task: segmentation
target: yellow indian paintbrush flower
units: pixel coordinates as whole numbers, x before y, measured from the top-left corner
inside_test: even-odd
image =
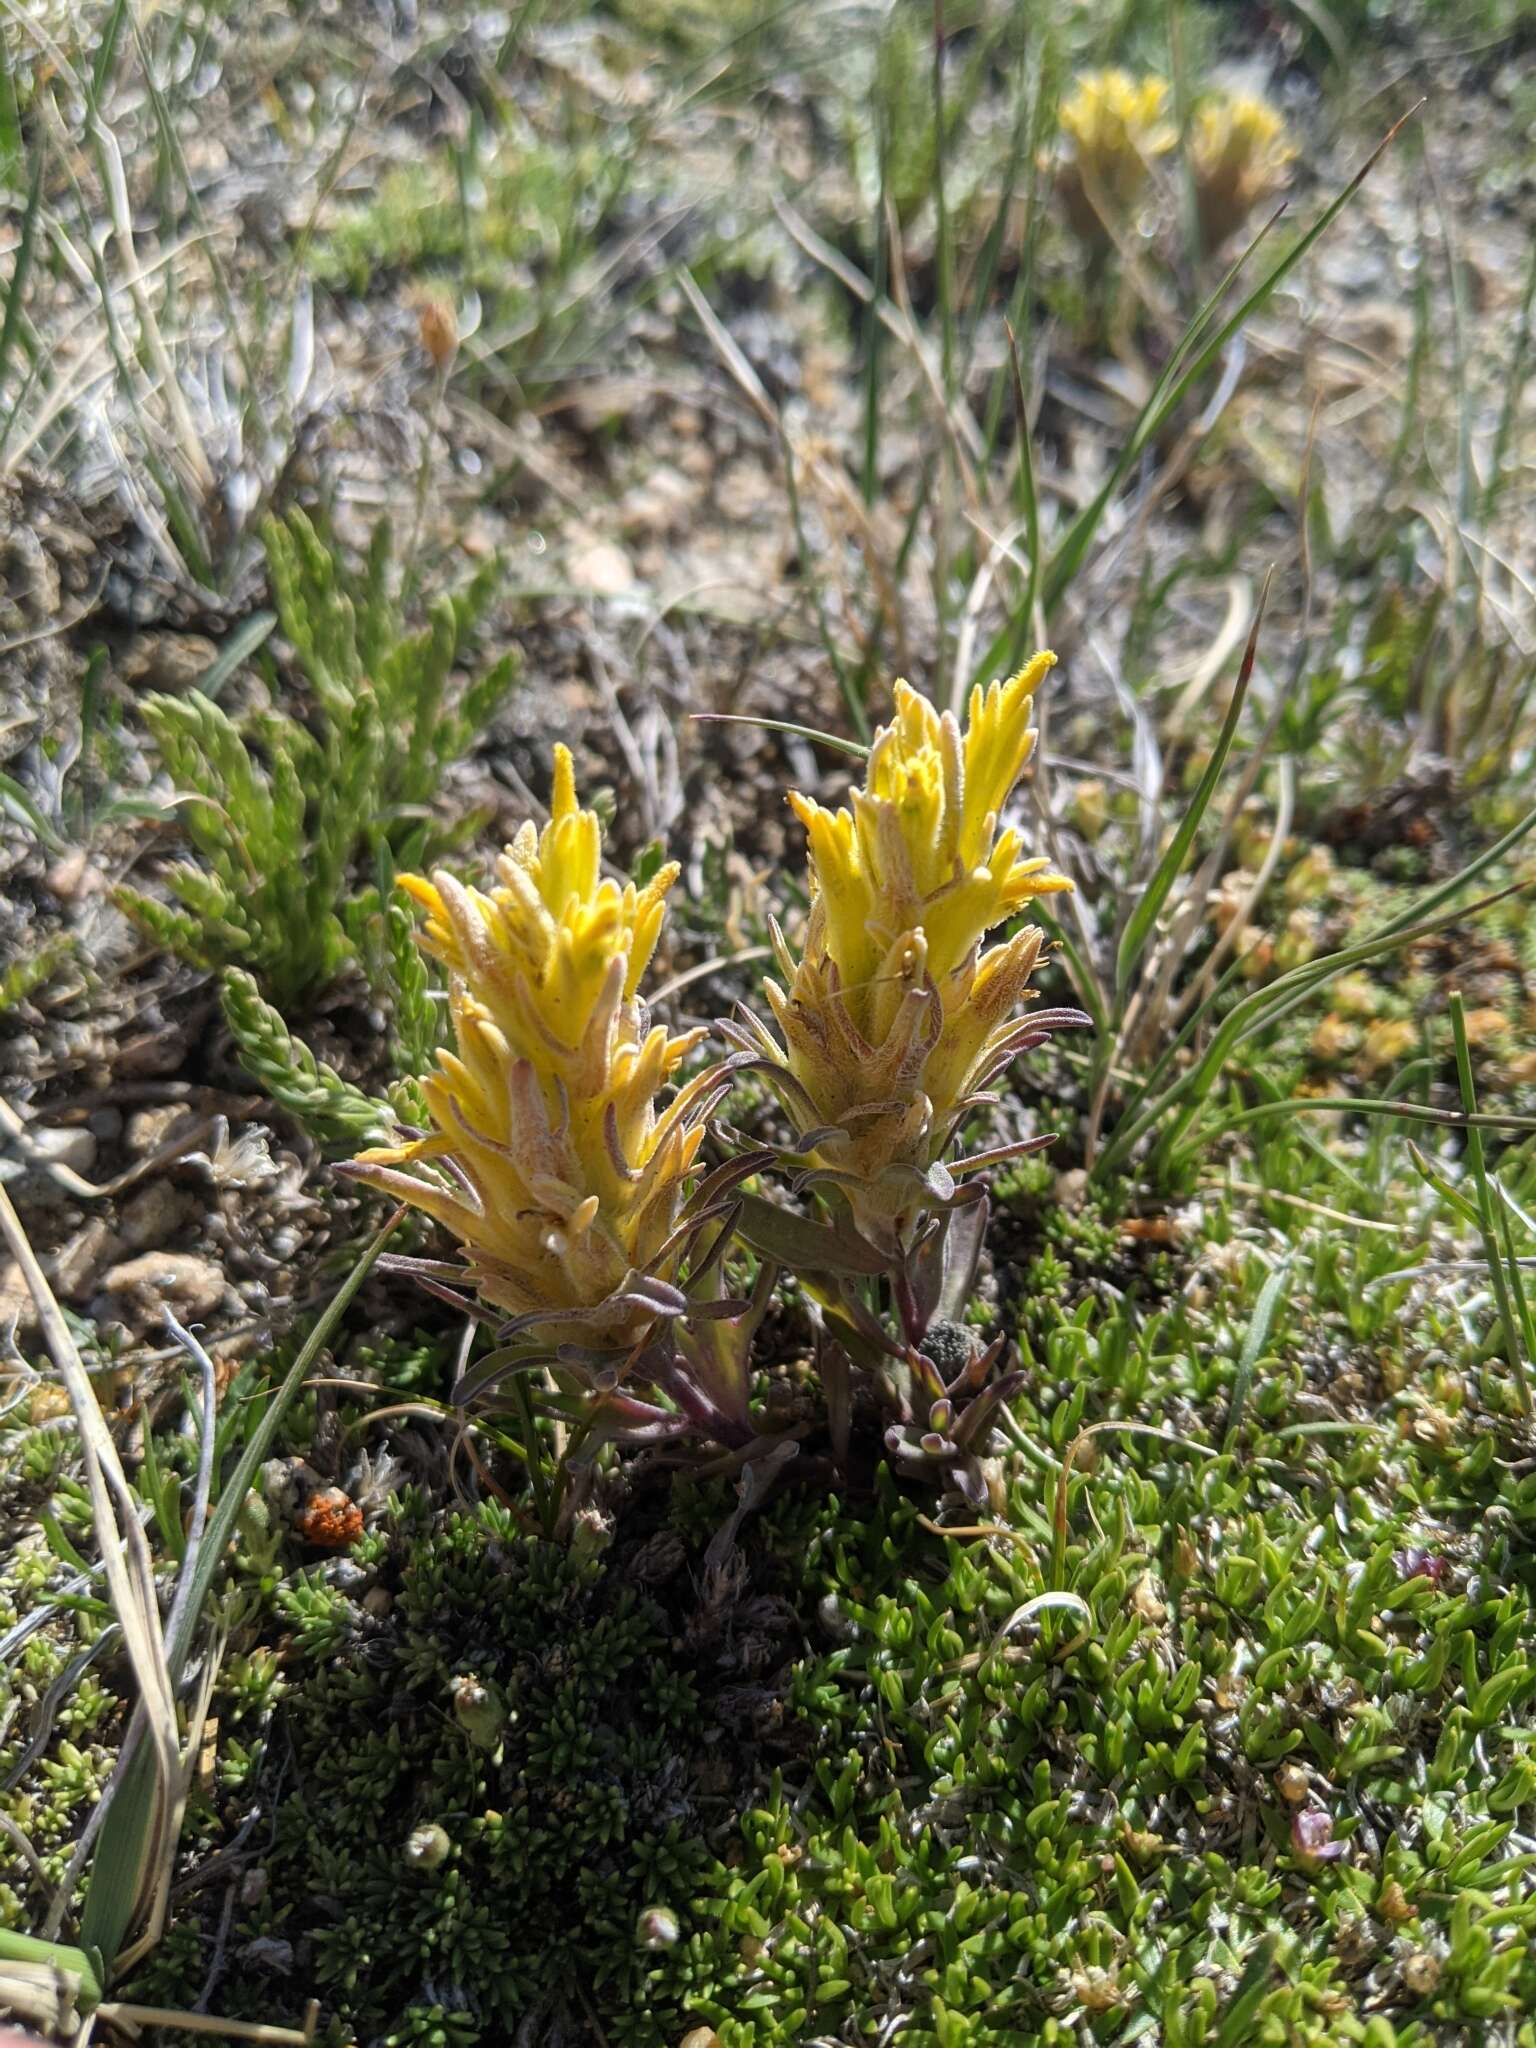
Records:
[[[775,950],[788,987],[764,986],[784,1043],[757,1026],[757,1046],[790,1078],[788,1093],[812,1138],[812,1162],[844,1189],[858,1227],[884,1250],[896,1248],[927,1200],[924,1178],[940,1157],[965,1106],[1019,1032],[1015,1014],[1040,951],[1041,933],[1031,926],[983,953],[982,937],[1039,895],[1071,886],[1042,859],[1026,857],[1018,830],[1000,825],[1001,813],[1032,751],[1031,699],[1056,657],[1042,652],[1009,681],[973,690],[965,732],[904,682],[895,685],[895,716],[874,738],[863,786],[850,789],[850,807],[831,811],[795,792],[788,799],[808,832],[812,902],[798,963],[775,926]]]
[[[1252,94],[1212,97],[1196,109],[1189,138],[1189,154],[1203,239],[1208,249],[1217,249],[1239,227],[1257,205],[1279,191],[1295,153],[1279,113],[1266,101]]]
[[[1072,229],[1088,243],[1103,246],[1111,241],[1110,228],[1124,224],[1146,184],[1152,161],[1172,149],[1177,133],[1166,119],[1168,86],[1156,77],[1133,78],[1123,70],[1109,69],[1082,75],[1060,107],[1059,122],[1070,148],[1060,173],[1059,187]]]
[[[571,755],[557,746],[550,821],[540,834],[527,822],[496,864],[496,885],[486,893],[442,873],[402,881],[427,914],[422,944],[448,968],[456,1051],[438,1054],[439,1070],[421,1084],[434,1129],[418,1140],[361,1154],[352,1174],[436,1218],[461,1242],[467,1282],[488,1302],[523,1319],[535,1338],[577,1322],[607,1347],[638,1342],[656,1315],[644,1299],[644,1282],[669,1278],[674,1231],[715,1083],[708,1073],[691,1080],[659,1111],[656,1097],[705,1034],[650,1027],[637,988],[657,941],[676,864],[665,865],[643,888],[601,877],[599,819],[577,804]]]

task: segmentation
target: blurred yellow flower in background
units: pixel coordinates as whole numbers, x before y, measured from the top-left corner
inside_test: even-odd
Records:
[[[1154,160],[1173,149],[1178,133],[1167,119],[1168,85],[1157,77],[1134,78],[1122,69],[1111,69],[1082,74],[1060,108],[1059,122],[1069,147],[1057,181],[1071,227],[1087,243],[1106,246],[1113,240],[1110,230],[1128,219],[1145,186]]]
[[[1207,249],[1216,250],[1242,225],[1257,205],[1279,192],[1296,152],[1287,135],[1282,117],[1266,100],[1248,93],[1208,97],[1195,111],[1189,134],[1189,160],[1194,182],[1202,238]]]

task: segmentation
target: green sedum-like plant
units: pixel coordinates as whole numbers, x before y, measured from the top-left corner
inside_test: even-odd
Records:
[[[370,847],[391,853],[408,843],[417,853],[434,836],[426,812],[446,767],[465,752],[515,682],[518,658],[510,651],[472,685],[456,691],[450,679],[464,643],[490,601],[496,570],[490,563],[461,593],[435,602],[426,628],[408,635],[391,588],[391,537],[387,523],[376,528],[361,575],[350,578],[308,519],[298,511],[266,529],[269,571],[280,622],[313,696],[310,718],[265,712],[240,725],[204,694],[148,696],[141,709],[180,798],[182,829],[200,859],[176,862],[162,878],[172,900],[124,887],[118,900],[161,944],[197,966],[246,968],[282,1008],[298,1003],[331,980],[354,950],[345,916],[355,869]]]
[[[569,1549],[523,1535],[513,1515],[489,1502],[472,1514],[437,1515],[423,1495],[407,1490],[392,1505],[377,1564],[349,1568],[353,1590],[341,1591],[325,1567],[306,1570],[277,1594],[298,1658],[267,1745],[291,1757],[289,1791],[275,1806],[265,1902],[241,1918],[241,1946],[264,1939],[302,1948],[306,1980],[359,2039],[413,2041],[510,2039],[513,2026],[579,2022],[583,1998],[621,2011],[645,1983],[654,1961],[638,1923],[694,1928],[693,1902],[709,1864],[701,1791],[721,1709],[701,1701],[694,1654],[669,1646],[677,1630],[647,1582],[684,1553],[667,1535],[635,1569],[613,1570],[591,1543]],[[272,1981],[257,1964],[231,1991],[243,2010],[272,1999]],[[664,2007],[679,2036],[687,2022],[670,1997]],[[153,1975],[134,1989],[144,1995],[167,1987]]]

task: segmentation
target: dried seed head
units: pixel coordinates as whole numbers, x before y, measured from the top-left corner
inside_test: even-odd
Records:
[[[1393,1925],[1400,1925],[1416,1916],[1416,1909],[1409,1900],[1401,1883],[1394,1879],[1390,1879],[1382,1886],[1377,1909],[1381,1917]]]
[[[680,1930],[676,1917],[668,1908],[652,1907],[642,1911],[637,1920],[636,1939],[643,1947],[658,1951],[673,1947],[680,1938]]]
[[[439,371],[447,370],[457,352],[459,337],[456,317],[452,306],[445,300],[436,296],[423,297],[418,306],[419,337],[422,347]]]
[[[1431,1996],[1438,1987],[1442,1973],[1442,1964],[1438,1956],[1427,1950],[1418,1950],[1405,1957],[1401,1967],[1401,1976],[1404,1987],[1413,1997],[1423,1998]]]
[[[473,1744],[480,1749],[492,1750],[500,1739],[507,1718],[505,1709],[489,1688],[473,1676],[460,1674],[451,1682],[450,1691],[455,1719]]]
[[[1275,1774],[1275,1784],[1283,1799],[1294,1805],[1301,1805],[1309,1797],[1309,1778],[1304,1768],[1293,1762],[1287,1761],[1279,1766]]]
[[[440,1824],[430,1823],[417,1828],[407,1838],[403,1852],[405,1861],[410,1867],[426,1871],[435,1870],[445,1861],[451,1850],[450,1837]]]

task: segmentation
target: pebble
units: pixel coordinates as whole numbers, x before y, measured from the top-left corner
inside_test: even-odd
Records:
[[[662,466],[651,473],[642,486],[630,493],[623,502],[622,515],[626,530],[638,536],[672,535],[682,530],[699,499],[699,486],[675,468]]]
[[[55,1165],[88,1176],[97,1156],[97,1140],[88,1129],[30,1125],[26,1127],[25,1153],[21,1141],[13,1141],[0,1159],[0,1179],[19,1208],[56,1207],[76,1197],[50,1170]]]
[[[29,1335],[35,1333],[38,1321],[35,1304],[19,1267],[13,1259],[0,1263],[0,1334],[14,1326],[19,1334]]]
[[[155,1180],[144,1186],[126,1201],[120,1212],[119,1227],[125,1248],[132,1251],[164,1247],[192,1217],[196,1209],[196,1200],[189,1193],[164,1180]]]
[[[91,861],[85,849],[73,849],[51,865],[45,875],[46,886],[61,902],[74,902],[89,896],[101,894],[107,887],[107,876]]]
[[[97,1216],[89,1219],[53,1257],[51,1264],[51,1280],[56,1293],[67,1301],[76,1302],[88,1298],[95,1288],[98,1274],[121,1257],[126,1247],[104,1218]]]
[[[138,634],[123,653],[122,672],[126,680],[139,683],[147,689],[175,692],[190,689],[200,683],[218,657],[219,649],[213,641],[201,635],[148,631]]]
[[[573,551],[568,561],[568,575],[573,586],[580,591],[600,596],[618,596],[629,592],[635,585],[635,574],[629,558],[622,548],[610,542],[594,542]]]
[[[190,1032],[186,1023],[161,1023],[153,1028],[146,1029],[136,1038],[121,1043],[114,1054],[115,1071],[120,1078],[153,1078],[178,1075],[187,1063]]]
[[[236,1953],[243,1962],[285,1974],[293,1968],[294,1951],[291,1943],[281,1938],[270,1936],[259,1936],[244,1944]]]
[[[159,1150],[185,1121],[188,1125],[195,1120],[195,1113],[179,1103],[149,1107],[136,1111],[128,1118],[124,1133],[125,1147],[134,1158],[141,1159]]]
[[[222,1304],[227,1289],[221,1267],[210,1260],[190,1253],[151,1251],[117,1264],[106,1275],[103,1287],[127,1322],[143,1331],[162,1326],[164,1310],[169,1307],[183,1324],[208,1316]]]
[[[82,1174],[88,1174],[95,1162],[98,1146],[97,1139],[88,1128],[28,1125],[24,1141],[15,1142],[7,1147],[7,1155],[0,1163],[0,1179],[12,1181],[36,1169],[33,1162],[62,1165]]]

